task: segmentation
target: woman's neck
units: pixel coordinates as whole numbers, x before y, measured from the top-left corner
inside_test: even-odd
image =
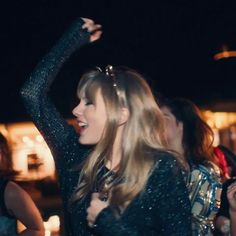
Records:
[[[117,133],[113,146],[112,154],[110,159],[106,162],[106,167],[110,170],[116,171],[118,170],[121,159],[122,153],[122,135],[123,131],[122,127],[119,127]]]
[[[184,154],[184,149],[182,143],[182,138],[178,138],[176,137],[175,139],[169,140],[168,144],[169,148],[178,153],[182,156],[184,156],[185,152]]]
[[[106,167],[110,170],[116,171],[118,170],[121,158],[121,149],[119,148],[114,147],[113,150],[111,158],[106,162]]]
[[[187,171],[190,171],[190,166],[186,156],[185,155],[185,151],[182,145],[182,142],[181,144],[179,143],[180,144],[175,143],[175,145],[172,145],[172,149],[178,153],[179,154],[179,158],[181,159],[182,164]]]

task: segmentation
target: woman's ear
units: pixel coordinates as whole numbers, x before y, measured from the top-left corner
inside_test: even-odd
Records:
[[[121,115],[119,121],[119,125],[121,125],[125,124],[128,120],[129,118],[129,114],[130,114],[128,109],[126,108],[122,108],[121,111]]]

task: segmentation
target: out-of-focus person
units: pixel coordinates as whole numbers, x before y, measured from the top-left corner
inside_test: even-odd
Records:
[[[42,218],[38,209],[31,198],[27,192],[23,190],[20,186],[13,181],[14,177],[17,173],[17,172],[13,170],[11,153],[11,149],[8,143],[6,138],[0,132],[0,236],[13,236],[17,235],[26,236],[44,236],[44,227]],[[25,227],[24,231],[17,233],[17,220],[21,222]]]
[[[198,236],[201,235],[212,235],[214,230],[214,218],[219,209],[220,203],[221,185],[221,172],[214,154],[213,141],[213,132],[201,116],[199,108],[189,100],[182,98],[175,98],[173,99],[162,99],[161,108],[165,118],[165,133],[169,148],[177,153],[181,158],[184,166],[189,170],[186,178],[186,182],[189,192],[192,209],[192,235]]]

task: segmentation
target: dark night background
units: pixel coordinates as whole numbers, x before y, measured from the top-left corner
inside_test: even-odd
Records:
[[[50,49],[67,27],[79,16],[88,17],[103,25],[103,35],[101,40],[94,44],[87,46],[73,56],[65,65],[60,73],[52,90],[52,96],[59,108],[66,117],[71,117],[70,112],[75,102],[75,91],[78,79],[82,72],[96,65],[103,66],[107,64],[124,65],[137,69],[145,74],[154,90],[168,96],[180,96],[189,98],[200,106],[219,101],[236,101],[236,57],[214,62],[213,55],[221,49],[223,45],[227,45],[231,50],[236,50],[236,0],[230,0],[169,0],[137,1],[121,0],[79,1],[27,0],[1,1],[0,13],[1,21],[0,36],[1,54],[0,69],[1,73],[0,122],[22,121],[30,119],[26,113],[18,95],[19,89],[42,56]]]

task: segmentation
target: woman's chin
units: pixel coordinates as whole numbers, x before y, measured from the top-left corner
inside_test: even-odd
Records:
[[[93,140],[85,139],[84,137],[80,136],[78,141],[79,141],[80,144],[85,145],[94,145],[98,143]]]

